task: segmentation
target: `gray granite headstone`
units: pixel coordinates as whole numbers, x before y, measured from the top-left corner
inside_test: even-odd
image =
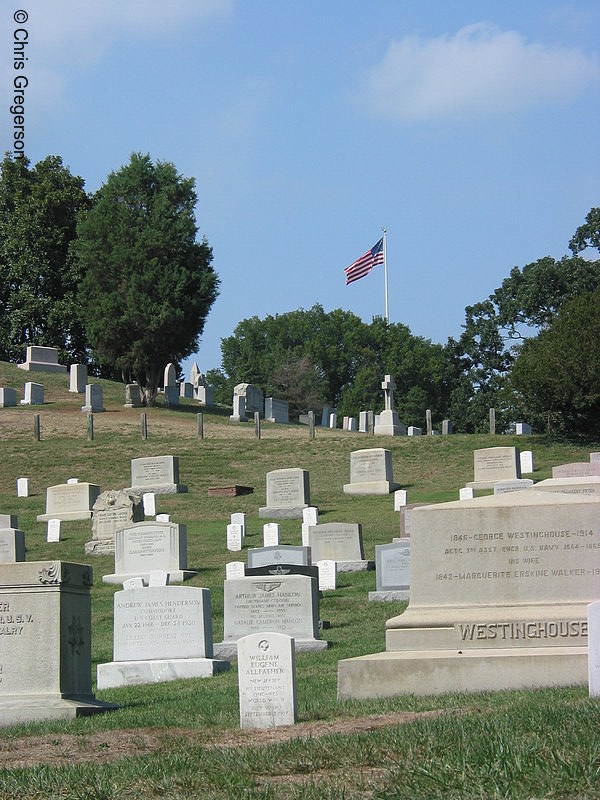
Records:
[[[290,545],[279,545],[257,548],[250,548],[248,551],[248,567],[253,568],[268,565],[286,564],[311,565],[311,553],[310,548],[306,547]]]
[[[259,518],[283,518],[302,519],[303,509],[310,505],[310,495],[309,474],[307,470],[296,468],[274,470],[266,474],[266,506],[259,508]]]
[[[400,542],[375,546],[376,559],[376,592],[369,592],[369,601],[408,600],[410,595],[410,538]]]

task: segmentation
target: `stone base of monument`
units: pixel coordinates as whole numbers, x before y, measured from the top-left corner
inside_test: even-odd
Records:
[[[427,650],[416,652],[387,652],[340,661],[338,665],[338,700],[361,699],[372,697],[388,697],[404,694],[440,694],[454,692],[473,692],[495,690],[511,690],[587,684],[587,647],[549,647],[545,648],[528,648],[484,649],[457,651]]]
[[[344,561],[336,560],[336,568],[338,573],[347,572],[353,572],[370,571],[375,569],[375,562],[366,560]]]
[[[343,487],[344,494],[353,495],[386,495],[392,493],[401,488],[400,484],[395,483],[388,481],[374,481],[370,482],[354,483],[345,484]]]
[[[47,695],[34,695],[3,696],[0,700],[0,727],[7,727],[11,725],[18,725],[41,721],[68,720],[117,709],[118,705],[111,703],[99,701],[92,695],[88,698],[71,698],[53,694]]]
[[[407,427],[399,419],[396,411],[384,410],[377,416],[374,426],[374,435],[401,436],[407,435]]]
[[[129,487],[123,490],[124,492],[135,493],[141,495],[145,493],[164,494],[188,493],[188,486],[181,484],[162,484],[154,486],[149,485],[141,487],[137,486]]]
[[[114,538],[111,540],[94,540],[84,543],[84,551],[86,555],[114,555],[115,551],[115,543]]]
[[[308,503],[300,506],[288,507],[259,507],[259,518],[272,519],[303,519],[303,510],[309,507]]]
[[[381,602],[404,601],[408,601],[410,598],[410,590],[386,590],[382,591],[370,591],[368,594],[368,598],[369,602]]]
[[[329,648],[330,642],[319,639],[298,639],[294,637],[295,649],[295,653],[317,652],[325,650]],[[216,658],[230,660],[237,660],[237,640],[218,642],[213,644],[213,654]]]
[[[63,521],[67,521],[88,520],[92,518],[92,510],[88,511],[62,512],[56,512],[38,515],[36,518],[38,522],[46,522],[51,519],[59,519]]]
[[[102,581],[107,584],[123,584],[123,582],[131,578],[142,578],[146,586],[149,583],[150,573],[141,571],[130,573],[114,573],[103,576]],[[192,570],[176,570],[166,571],[168,584],[184,582],[196,576],[199,572]]]
[[[213,658],[182,658],[178,659],[165,659],[111,662],[97,665],[97,686],[98,690],[123,686],[156,683],[182,679],[211,677],[216,674],[230,669],[230,664],[228,660]]]

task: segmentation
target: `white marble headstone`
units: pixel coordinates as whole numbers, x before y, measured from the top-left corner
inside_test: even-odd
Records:
[[[17,479],[17,497],[29,497],[29,479],[26,477],[22,477]]]
[[[472,487],[464,487],[459,490],[459,500],[469,500],[474,499],[474,491]]]
[[[226,563],[226,579],[228,580],[245,577],[245,565],[243,561],[234,561]]]
[[[279,545],[280,531],[280,525],[277,523],[267,523],[263,525],[263,541],[264,547],[277,546]]]
[[[156,516],[156,494],[152,492],[147,492],[142,495],[143,503],[144,516]]]
[[[240,728],[267,728],[294,724],[297,720],[297,713],[294,639],[286,634],[266,632],[251,634],[243,637],[237,642],[240,717]]]
[[[61,538],[61,519],[50,519],[47,523],[47,542],[59,542]]]
[[[233,552],[242,551],[243,533],[242,526],[239,524],[232,524],[227,525],[227,549]]]
[[[318,567],[318,582],[320,591],[333,590],[337,589],[337,565],[335,560],[326,559],[316,562],[316,566]]]

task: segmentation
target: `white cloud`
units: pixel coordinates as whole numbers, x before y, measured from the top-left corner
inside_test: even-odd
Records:
[[[498,114],[516,111],[536,105],[566,103],[600,80],[600,67],[597,55],[589,56],[574,47],[553,47],[528,42],[516,31],[505,32],[486,23],[477,23],[463,28],[454,35],[427,39],[414,35],[392,41],[383,59],[364,74],[359,99],[375,114],[401,121],[417,121],[451,117]]]

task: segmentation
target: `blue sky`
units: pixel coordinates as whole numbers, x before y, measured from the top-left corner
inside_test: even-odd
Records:
[[[515,267],[549,254],[558,258],[568,252],[568,241],[591,207],[600,205],[600,6],[598,2],[414,0],[303,0],[175,0],[169,3],[135,0],[77,3],[72,0],[3,0],[0,53],[3,99],[0,126],[3,150],[12,150],[13,31],[27,29],[25,150],[32,163],[55,153],[94,191],[137,150],[174,163],[181,174],[196,178],[198,228],[212,246],[221,292],[208,318],[196,360],[203,371],[220,365],[220,342],[243,318],[284,312],[320,303],[328,310],[343,307],[367,321],[384,311],[383,267],[346,288],[343,269],[375,243],[387,227],[390,321],[406,323],[414,334],[439,342],[460,335],[465,306],[486,298]],[[17,10],[27,11],[28,21],[18,26],[12,17]]]

